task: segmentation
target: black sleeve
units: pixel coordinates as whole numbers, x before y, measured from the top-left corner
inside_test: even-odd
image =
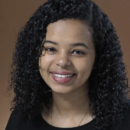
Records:
[[[12,113],[9,119],[5,130],[19,130],[19,123],[21,122],[22,118],[21,114],[13,112]]]

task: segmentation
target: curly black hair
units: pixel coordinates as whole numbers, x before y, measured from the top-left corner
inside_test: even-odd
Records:
[[[51,103],[52,95],[49,88],[42,78],[39,72],[38,60],[41,55],[42,51],[42,44],[46,34],[46,29],[49,24],[55,22],[59,20],[75,19],[79,20],[84,21],[92,27],[93,31],[93,41],[95,46],[96,52],[96,58],[93,69],[89,78],[89,96],[91,104],[90,104],[93,115],[95,115],[96,124],[96,128],[99,129],[103,127],[110,130],[116,124],[114,123],[120,122],[123,117],[123,112],[127,107],[128,80],[126,76],[127,73],[125,64],[123,62],[123,54],[118,36],[117,37],[116,31],[108,17],[93,1],[87,0],[49,0],[38,8],[38,9],[33,15],[22,29],[21,29],[17,39],[15,51],[13,57],[11,81],[10,87],[14,89],[15,95],[12,104],[12,108],[14,111],[18,111],[22,112],[26,115],[31,119],[35,119],[35,118],[41,111],[44,107],[49,108]]]

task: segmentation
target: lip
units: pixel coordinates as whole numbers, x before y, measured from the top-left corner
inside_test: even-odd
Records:
[[[66,83],[72,80],[73,78],[74,80],[75,75],[73,75],[70,77],[65,77],[63,78],[55,76],[54,73],[51,73],[53,80],[57,82],[58,83]]]
[[[50,73],[63,75],[71,75],[76,73],[64,71],[51,71]]]

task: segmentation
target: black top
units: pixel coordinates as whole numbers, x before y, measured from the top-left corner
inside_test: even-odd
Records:
[[[96,130],[95,127],[95,119],[94,119],[88,123],[77,127],[69,128],[61,128],[52,126],[45,121],[39,113],[39,116],[37,118],[38,122],[36,123],[28,122],[27,119],[23,118],[21,114],[13,114],[15,113],[11,114],[10,118],[7,125],[6,130]],[[130,130],[130,106],[125,112],[124,117],[121,122],[121,123],[117,125],[115,130]],[[104,130],[103,128],[102,130]]]

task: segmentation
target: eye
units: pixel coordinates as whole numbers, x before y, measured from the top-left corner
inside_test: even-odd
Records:
[[[57,51],[53,48],[45,48],[45,50],[50,52],[54,52]]]
[[[71,53],[75,54],[82,55],[86,54],[82,51],[78,50],[75,50]]]

